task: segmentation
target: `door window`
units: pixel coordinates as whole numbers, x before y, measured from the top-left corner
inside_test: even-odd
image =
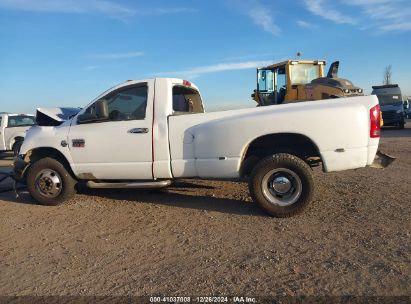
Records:
[[[282,87],[286,87],[286,78],[285,67],[281,67],[275,70],[276,74],[276,87],[277,91],[281,89]]]
[[[280,67],[275,70],[276,77],[275,78],[276,103],[280,104],[281,103],[283,102],[286,94],[286,90],[287,82],[286,78],[285,65],[284,67]]]
[[[121,89],[111,93],[102,98],[107,100],[108,106],[109,117],[109,121],[137,120],[143,120],[146,116],[147,101],[148,91],[148,86],[138,86],[122,88]],[[95,114],[96,112],[95,106],[94,104],[86,110],[86,114]]]
[[[274,74],[272,70],[259,70],[258,73],[258,77],[259,91],[262,92],[273,92],[273,88],[274,84],[273,78]]]

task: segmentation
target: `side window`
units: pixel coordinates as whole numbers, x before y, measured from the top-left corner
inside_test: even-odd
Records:
[[[201,98],[199,94],[196,90],[189,88],[181,86],[175,86],[173,89],[173,108],[174,112],[181,113],[203,113],[204,111]]]
[[[33,116],[19,115],[12,115],[14,116],[9,116],[8,125],[8,127],[31,126],[35,124],[35,119]]]
[[[147,102],[148,88],[147,86],[134,86],[120,89],[102,98],[107,100],[108,105],[109,121],[135,120],[141,120],[145,119],[146,113]],[[95,114],[95,106],[94,104],[86,110],[86,114]]]
[[[277,104],[283,103],[286,93],[286,89],[287,81],[286,76],[285,67],[280,67],[276,69],[275,74],[275,85],[276,103],[279,103]]]
[[[286,86],[286,77],[285,68],[283,67],[281,67],[277,69],[276,86],[277,90],[280,90],[281,88]]]
[[[8,123],[7,127],[15,127],[17,124],[16,119],[14,119],[14,117],[9,116],[8,119]]]

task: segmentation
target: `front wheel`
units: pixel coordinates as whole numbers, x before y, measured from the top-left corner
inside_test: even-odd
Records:
[[[63,164],[52,158],[43,158],[31,165],[27,174],[27,186],[30,193],[33,198],[42,205],[55,206],[63,203],[73,197],[75,193],[75,189],[76,181],[70,174]]]
[[[404,129],[405,125],[405,122],[403,121],[399,123],[399,129]]]
[[[254,201],[256,202],[271,215],[277,217],[290,217],[302,211],[310,202],[314,192],[314,184],[311,169],[303,160],[293,155],[284,153],[279,153],[265,158],[260,161],[253,170],[251,176],[249,184],[250,193]]]

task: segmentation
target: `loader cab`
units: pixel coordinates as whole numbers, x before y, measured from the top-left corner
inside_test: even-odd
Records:
[[[287,80],[286,75],[286,67],[284,66],[273,68],[263,68],[257,70],[257,91],[259,95],[258,97],[262,100],[263,105],[276,104],[281,104],[285,100]]]
[[[325,65],[325,61],[290,60],[271,65],[267,67],[257,69],[257,89],[254,95],[254,99],[261,105],[280,104],[307,98],[305,97],[305,85],[309,84],[313,80],[324,76],[323,67]]]

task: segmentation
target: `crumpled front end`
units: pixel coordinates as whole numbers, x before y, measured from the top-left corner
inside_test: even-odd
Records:
[[[64,108],[60,107],[58,108],[38,108],[36,115],[36,121],[39,126],[59,126],[64,122],[70,119],[81,111],[81,108]]]

